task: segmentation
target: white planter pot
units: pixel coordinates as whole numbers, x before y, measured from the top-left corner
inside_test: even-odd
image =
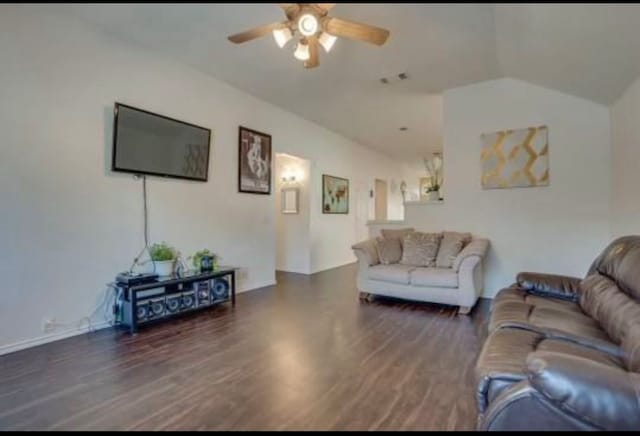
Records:
[[[439,191],[430,191],[428,194],[428,200],[431,201],[439,201]]]
[[[153,261],[154,265],[155,273],[159,275],[160,276],[169,276],[173,274],[174,264],[174,260],[169,260],[171,261]]]

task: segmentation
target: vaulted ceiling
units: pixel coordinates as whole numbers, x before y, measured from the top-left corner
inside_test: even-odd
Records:
[[[139,45],[185,63],[287,110],[399,159],[411,160],[439,149],[442,142],[442,92],[449,88],[502,77],[514,77],[604,104],[611,104],[640,73],[640,5],[596,5],[382,4],[339,4],[331,11],[331,15],[384,27],[392,32],[387,44],[381,47],[339,38],[330,54],[322,53],[319,68],[307,70],[292,55],[294,43],[280,50],[270,36],[237,46],[225,39],[229,35],[259,25],[282,20],[284,16],[280,8],[273,4],[150,4],[88,5],[48,5],[51,11],[69,15],[129,43]],[[400,73],[408,73],[409,79],[403,81],[393,80]],[[392,78],[391,84],[380,83],[382,77]]]

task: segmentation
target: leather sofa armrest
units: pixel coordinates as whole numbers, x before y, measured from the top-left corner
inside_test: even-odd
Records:
[[[371,266],[379,264],[379,258],[375,239],[370,239],[353,245],[351,248],[353,249],[356,256],[360,261],[365,263],[367,266]]]
[[[522,272],[517,275],[516,281],[519,287],[531,293],[539,295],[573,301],[577,301],[579,292],[580,278],[559,275],[528,272]]]
[[[478,256],[481,260],[485,256],[488,250],[489,246],[489,239],[477,238],[467,244],[457,256],[454,260],[452,267],[456,272],[460,270],[460,266],[465,259],[472,256]]]
[[[553,352],[534,352],[527,357],[527,374],[530,385],[554,405],[565,413],[604,430],[637,430],[640,426],[640,406],[638,394],[640,390],[640,374],[631,373],[623,369],[610,366],[584,358]]]

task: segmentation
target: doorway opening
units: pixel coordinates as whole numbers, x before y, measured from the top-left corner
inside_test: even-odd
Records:
[[[283,153],[275,153],[275,193],[274,197],[276,218],[276,271],[310,274],[311,270],[310,204],[309,198],[310,192],[310,161],[299,157]]]
[[[375,221],[382,221],[387,220],[388,202],[388,188],[386,180],[375,179]]]

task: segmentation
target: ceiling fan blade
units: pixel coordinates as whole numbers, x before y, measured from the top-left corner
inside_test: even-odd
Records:
[[[232,35],[228,37],[229,41],[237,44],[242,43],[264,36],[268,34],[274,30],[280,28],[287,23],[282,23],[273,23],[266,25],[254,28],[247,31]]]
[[[317,37],[314,36],[307,38],[309,46],[309,54],[310,56],[308,60],[304,62],[304,68],[313,68],[319,66],[319,45]]]
[[[324,29],[330,34],[335,36],[354,39],[371,43],[378,45],[383,45],[389,36],[389,31],[385,29],[369,25],[341,19],[333,17],[329,17],[324,20]]]
[[[289,20],[292,20],[298,12],[299,12],[300,8],[299,4],[293,4],[290,3],[286,4],[279,4],[279,5],[284,11],[286,15]]]
[[[325,14],[334,7],[336,6],[336,3],[316,3],[311,5],[314,7],[317,11],[323,15],[327,15]]]

